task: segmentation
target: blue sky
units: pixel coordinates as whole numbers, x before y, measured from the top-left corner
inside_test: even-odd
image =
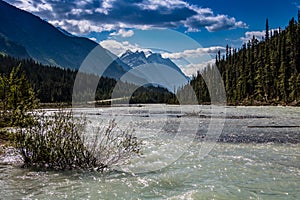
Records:
[[[246,40],[254,35],[260,39],[264,35],[265,23],[267,17],[269,20],[270,29],[275,29],[279,27],[284,28],[292,17],[297,18],[297,12],[300,7],[300,0],[197,0],[72,0],[64,0],[60,1],[54,0],[7,0],[5,1],[17,7],[30,12],[46,20],[55,26],[58,26],[75,35],[87,37],[97,42],[114,53],[118,55],[128,49],[135,50],[149,50],[160,49],[163,56],[171,59],[179,65],[187,75],[191,75],[208,63],[212,63],[216,52],[220,50],[223,51],[227,44],[238,49]],[[196,59],[194,55],[199,55]]]

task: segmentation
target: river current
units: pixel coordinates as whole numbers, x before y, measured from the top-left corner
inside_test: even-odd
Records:
[[[144,156],[132,158],[129,165],[116,166],[109,172],[102,174],[95,172],[69,171],[47,171],[39,169],[25,169],[14,163],[10,157],[0,158],[0,199],[300,199],[300,146],[299,142],[300,134],[300,108],[288,107],[228,107],[220,109],[215,109],[210,106],[177,106],[155,105],[144,105],[140,106],[80,109],[90,121],[92,126],[98,126],[105,125],[111,119],[115,119],[120,129],[133,128],[137,137],[143,141],[142,151]]]

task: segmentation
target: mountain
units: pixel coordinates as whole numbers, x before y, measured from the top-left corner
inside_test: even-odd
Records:
[[[179,88],[187,84],[190,79],[182,72],[180,68],[169,59],[164,58],[158,53],[147,52],[147,57],[144,51],[138,51],[134,52],[127,50],[122,56],[121,54],[120,60],[126,64],[134,70],[129,71],[134,75],[140,77],[147,82],[139,82],[141,83],[134,82],[137,84],[148,84],[156,86],[162,86],[168,89],[169,91],[174,92]]]
[[[14,42],[9,40],[8,38],[1,34],[0,35],[0,53],[6,55],[10,55],[14,57],[21,58],[30,58],[30,57],[26,49],[22,46]]]
[[[142,51],[136,51],[135,53],[130,50],[127,50],[124,54],[120,56],[120,60],[121,60],[129,66],[133,68],[138,66],[141,65],[149,63],[144,52]]]
[[[177,71],[182,75],[185,77],[187,76],[182,72],[180,68],[168,58],[163,58],[161,54],[157,53],[147,52],[148,56],[146,56],[145,52],[141,51],[132,52],[131,50],[127,50],[122,56],[121,54],[120,60],[122,61],[132,68],[138,67],[138,66],[146,64],[158,64],[162,65],[167,66]]]
[[[101,61],[96,68],[106,67],[104,64],[111,63],[104,74],[104,76],[115,78],[119,78],[130,69],[127,65],[123,63],[114,55],[107,50],[103,48],[95,42],[86,38],[73,36],[63,31],[58,29],[47,22],[32,14],[17,8],[1,0],[0,1],[0,51],[2,54],[6,54],[17,57],[24,58],[28,57],[43,64],[65,68],[74,69],[79,69],[84,60],[95,47],[97,47],[97,52],[99,55],[99,61],[104,60],[102,64]],[[94,69],[90,72],[95,73],[100,70]],[[114,61],[115,58],[118,59]]]
[[[177,71],[183,75],[185,76],[185,75],[178,66],[174,63],[168,58],[166,58],[166,59],[161,56],[161,54],[157,53],[153,53],[148,57],[147,58],[150,63],[155,63],[164,65],[168,66]]]

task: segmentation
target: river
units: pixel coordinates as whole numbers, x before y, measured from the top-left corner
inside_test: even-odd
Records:
[[[143,141],[142,157],[132,159],[128,165],[114,167],[112,171],[102,174],[95,172],[69,171],[47,171],[39,169],[24,169],[15,164],[8,163],[9,158],[2,159],[0,165],[0,199],[300,199],[300,193],[300,139],[300,108],[292,107],[236,107],[214,108],[210,106],[177,106],[155,105],[144,105],[142,106],[80,109],[91,122],[91,126],[98,126],[113,118],[117,121],[120,128],[131,127],[135,129],[135,135]]]

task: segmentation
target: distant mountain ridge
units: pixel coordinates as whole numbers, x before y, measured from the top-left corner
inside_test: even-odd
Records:
[[[0,33],[0,53],[4,54],[5,55],[10,55],[14,57],[25,59],[30,57],[27,51],[23,46],[16,43],[12,41],[11,41],[6,37]]]
[[[119,78],[130,69],[127,65],[123,63],[119,60],[115,60],[117,57],[107,50],[103,48],[95,42],[86,38],[69,35],[66,31],[60,30],[53,26],[47,22],[32,14],[17,8],[1,0],[0,1],[0,53],[22,58],[31,58],[36,61],[46,65],[57,66],[64,68],[75,69],[79,69],[82,63],[92,50],[97,46],[99,53],[105,57],[110,56],[112,63],[104,75],[105,76],[113,78]],[[102,68],[107,66],[98,66]]]
[[[0,28],[0,33],[6,37],[24,47],[27,51],[31,58],[44,64],[54,65],[74,69],[78,68],[85,57],[91,50],[97,46],[97,44],[85,38],[75,38],[67,36],[45,21],[36,16],[32,15],[32,14],[14,7],[5,2],[0,0],[0,11],[1,15],[0,20],[1,25]]]
[[[147,80],[147,83],[157,86],[161,86],[166,87],[169,91],[174,92],[179,88],[187,84],[189,79],[181,70],[177,65],[167,58],[163,58],[161,54],[157,53],[140,51],[132,52],[131,50],[127,50],[124,54],[120,56],[120,60],[132,68],[131,72],[136,76],[141,77],[145,80]]]
[[[84,62],[87,69],[83,72],[101,75],[119,80],[126,74],[129,82],[138,84],[143,82],[152,83],[160,82],[162,86],[171,82],[173,84],[167,88],[171,91],[185,84],[188,79],[178,66],[169,59],[165,59],[158,53],[147,52],[147,56],[142,52],[135,52],[127,51],[124,55],[119,58],[115,55],[95,42],[86,38],[74,36],[62,29],[55,27],[44,20],[30,13],[17,8],[1,0],[0,1],[0,54],[5,54],[19,58],[29,58],[44,65],[54,66],[76,70],[80,68]],[[144,72],[138,72],[131,69],[143,64],[153,64]],[[170,78],[170,69],[174,69],[177,73]],[[170,68],[162,68],[162,65],[166,66]]]
[[[168,58],[163,58],[161,54],[159,53],[147,52],[148,56],[146,56],[146,53],[142,51],[140,51],[132,52],[131,50],[127,50],[125,53],[120,56],[120,60],[132,68],[138,67],[138,66],[146,64],[159,64],[170,67],[171,68],[177,71],[182,75],[187,78],[186,76],[178,66]]]

